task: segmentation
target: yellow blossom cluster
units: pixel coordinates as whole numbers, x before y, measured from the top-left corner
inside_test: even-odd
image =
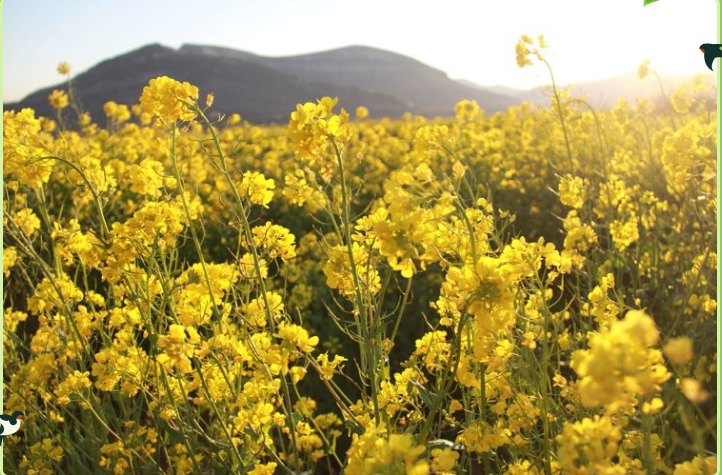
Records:
[[[379,118],[362,105],[325,96],[290,109],[287,127],[253,125],[236,113],[214,122],[207,118],[219,106],[212,93],[169,77],[152,78],[134,105],[108,101],[98,124],[83,110],[72,88],[50,94],[56,118],[38,118],[31,109],[3,112],[3,238],[5,407],[26,412],[20,433],[3,441],[8,473],[237,473],[462,474],[715,473],[717,279],[716,113],[696,96],[706,88],[700,80],[659,101],[620,102],[610,110],[594,110],[555,85],[549,110],[525,104],[491,116],[474,100],[449,104],[447,118]],[[516,49],[519,66],[546,63],[544,37],[522,37]]]

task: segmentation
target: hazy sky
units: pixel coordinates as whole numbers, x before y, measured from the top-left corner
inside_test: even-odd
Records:
[[[482,84],[527,88],[548,82],[543,68],[516,68],[514,47],[520,34],[545,34],[551,49],[547,56],[554,67],[558,81],[565,83],[599,79],[635,70],[643,59],[651,60],[653,69],[669,74],[708,73],[698,46],[703,43],[717,43],[715,0],[662,0],[643,8],[643,0],[508,0],[446,1],[366,0],[361,2],[318,0],[123,0],[9,0],[4,3],[4,63],[3,100],[14,101],[37,89],[60,82],[54,69],[59,61],[70,61],[76,74],[100,61],[155,41],[174,48],[188,42],[232,47],[270,56],[292,55],[357,44],[383,48],[411,56],[449,73],[450,77],[467,79]]]

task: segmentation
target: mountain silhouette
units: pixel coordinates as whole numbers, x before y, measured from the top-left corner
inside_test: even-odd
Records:
[[[569,85],[561,84],[560,88],[570,93],[572,97],[583,99],[596,109],[609,109],[615,106],[620,98],[633,105],[636,99],[649,99],[656,103],[660,102],[662,95],[661,83],[664,89],[664,95],[669,96],[674,89],[693,79],[695,75],[673,75],[659,74],[659,82],[651,75],[643,80],[638,77],[637,73],[627,73],[593,81],[580,82]],[[462,79],[458,81],[470,87],[505,95],[517,103],[526,102],[548,107],[550,103],[552,94],[550,85],[537,87],[527,90],[516,89],[503,86],[482,86]],[[716,76],[704,73],[713,91],[698,94],[700,98],[707,100],[716,98]]]
[[[488,114],[525,102],[549,106],[550,96],[547,86],[524,90],[501,86],[482,86],[470,81],[450,79],[446,73],[407,56],[381,49],[365,46],[352,46],[314,53],[281,57],[267,57],[244,51],[223,47],[188,44],[176,49],[156,44],[152,44],[101,62],[74,78],[75,89],[83,108],[100,124],[104,124],[103,104],[110,100],[129,105],[137,103],[143,88],[152,78],[164,75],[183,81],[187,81],[199,87],[202,101],[207,93],[215,93],[215,103],[211,111],[224,114],[239,113],[247,120],[257,123],[285,123],[298,103],[315,100],[325,96],[338,97],[340,106],[351,112],[362,105],[369,109],[372,117],[398,117],[407,112],[429,117],[453,115],[454,105],[462,99],[476,100]],[[639,97],[658,99],[660,95],[659,83],[649,78],[643,82],[632,73],[595,81],[577,84],[573,89],[574,96],[587,98],[594,107],[603,108],[615,106],[617,98],[633,99]],[[5,103],[4,110],[16,110],[26,107],[34,108],[40,116],[54,117],[55,113],[47,102],[48,95],[55,89],[66,90],[65,83],[35,91],[17,103]],[[690,76],[660,76],[667,93]]]
[[[129,105],[137,103],[143,87],[154,77],[165,75],[181,81],[187,81],[199,87],[201,98],[212,92],[215,96],[213,111],[227,114],[237,112],[249,121],[260,123],[285,123],[297,103],[315,100],[324,96],[338,97],[340,106],[352,111],[361,104],[369,109],[372,117],[397,117],[408,111],[429,117],[452,115],[455,103],[463,99],[475,99],[486,112],[505,110],[519,101],[513,97],[469,86],[449,78],[445,73],[406,56],[375,48],[354,46],[317,53],[285,57],[265,57],[234,49],[197,45],[185,45],[178,49],[152,44],[101,62],[74,78],[74,88],[84,110],[100,123],[104,121],[103,104],[110,100]],[[17,103],[4,104],[4,109],[34,108],[39,115],[53,117],[55,113],[48,104],[47,97],[55,89],[66,90],[65,83],[35,91]]]

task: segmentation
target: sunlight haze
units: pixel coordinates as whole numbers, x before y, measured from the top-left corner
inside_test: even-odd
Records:
[[[635,71],[642,60],[649,59],[653,69],[666,74],[710,73],[697,47],[703,43],[716,42],[715,3],[711,0],[663,0],[642,8],[642,0],[613,0],[602,2],[579,0],[492,2],[448,1],[444,2],[396,1],[336,2],[321,0],[311,2],[210,0],[202,2],[160,0],[115,2],[79,1],[58,2],[45,0],[28,2],[12,1],[4,4],[4,101],[15,101],[40,88],[61,82],[54,69],[61,60],[70,62],[76,75],[101,61],[153,42],[172,47],[193,43],[229,47],[269,56],[295,55],[351,45],[375,46],[409,56],[448,73],[451,78],[468,80],[484,85],[498,85],[526,89],[548,82],[547,72],[539,67],[520,69],[515,64],[514,45],[521,34],[545,35],[550,48],[547,54],[559,82],[570,83],[601,79]]]

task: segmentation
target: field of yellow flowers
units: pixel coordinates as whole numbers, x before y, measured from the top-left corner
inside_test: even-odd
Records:
[[[76,102],[72,85],[49,96],[58,117],[38,119],[32,110],[3,113],[4,408],[26,413],[21,431],[3,441],[7,473],[140,473],[557,474],[716,473],[716,188],[716,113],[696,97],[703,83],[693,82],[655,103],[645,101],[600,112],[554,85],[548,110],[525,105],[488,117],[474,101],[457,103],[455,119],[371,119],[362,107],[351,117],[330,98],[298,105],[286,126],[253,126],[236,114],[222,118],[213,112],[213,96],[190,85],[163,76],[149,81],[136,106],[106,103],[106,118],[94,123]],[[517,48],[519,66],[544,67],[543,40],[523,37]]]

